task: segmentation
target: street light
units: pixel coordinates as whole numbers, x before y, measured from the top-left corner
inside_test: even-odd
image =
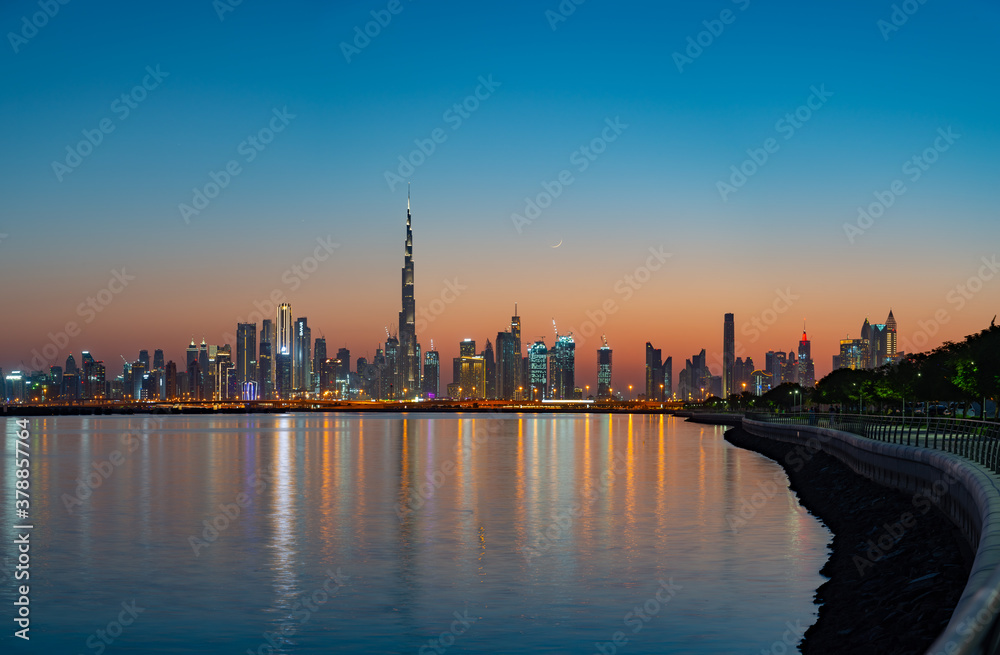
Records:
[[[633,385],[629,385],[629,393],[630,391],[629,398],[630,403],[632,399],[632,393]]]

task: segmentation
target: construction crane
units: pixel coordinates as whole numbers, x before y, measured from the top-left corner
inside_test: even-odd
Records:
[[[608,344],[606,337],[606,334],[602,334],[602,337],[603,343],[606,348],[609,347]]]

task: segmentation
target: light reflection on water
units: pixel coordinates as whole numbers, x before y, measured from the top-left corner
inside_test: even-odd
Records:
[[[302,652],[415,652],[456,625],[456,613],[476,618],[448,652],[593,652],[620,631],[628,641],[617,652],[756,653],[781,637],[786,621],[812,623],[816,613],[811,601],[827,556],[828,531],[799,506],[777,464],[724,443],[721,429],[657,415],[429,415],[298,414],[288,415],[154,417],[143,426],[143,417],[61,417],[32,419],[32,652],[95,652],[86,639],[118,616],[122,602],[134,598],[144,610],[106,652],[233,652]],[[8,545],[14,540],[13,419],[5,424],[0,489],[0,516]],[[125,460],[70,513],[65,506],[78,488],[116,449]],[[672,580],[681,589],[642,623],[628,613],[654,598],[661,581]],[[774,479],[777,491],[737,533],[728,521]],[[330,597],[329,575],[339,569],[349,580]],[[0,597],[8,608],[13,600],[13,580],[6,579]]]

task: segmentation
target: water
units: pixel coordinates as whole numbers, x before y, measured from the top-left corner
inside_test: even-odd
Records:
[[[0,530],[4,532],[3,649],[48,653],[404,653],[758,653],[780,641],[790,625],[809,626],[817,615],[812,600],[828,550],[830,532],[798,505],[778,464],[724,442],[721,429],[653,415],[297,415],[133,417],[60,417],[30,419],[31,642],[13,638],[15,535],[14,447],[16,424],[6,420],[0,486]]]

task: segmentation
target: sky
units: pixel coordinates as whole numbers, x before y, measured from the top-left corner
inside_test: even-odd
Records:
[[[577,344],[577,385],[596,384],[596,352],[604,333],[615,352],[613,386],[643,385],[645,341],[673,357],[675,371],[704,347],[715,374],[721,371],[723,314],[734,312],[738,352],[762,366],[766,350],[794,350],[806,324],[818,376],[828,373],[842,337],[858,338],[864,318],[880,324],[892,308],[902,350],[920,351],[983,329],[1000,309],[996,191],[1000,144],[996,55],[1000,8],[984,1],[762,3],[757,0],[702,2],[513,2],[500,5],[410,0],[341,3],[190,1],[158,4],[69,2],[47,17],[37,1],[17,0],[0,7],[0,114],[5,134],[1,165],[0,267],[5,311],[0,314],[0,366],[5,370],[64,363],[67,354],[89,350],[115,374],[144,348],[181,363],[189,340],[232,344],[237,321],[273,315],[273,299],[286,300],[329,345],[369,359],[398,319],[408,182],[412,193],[418,340],[449,362],[462,338],[494,341],[518,305],[525,343],[572,330]]]

